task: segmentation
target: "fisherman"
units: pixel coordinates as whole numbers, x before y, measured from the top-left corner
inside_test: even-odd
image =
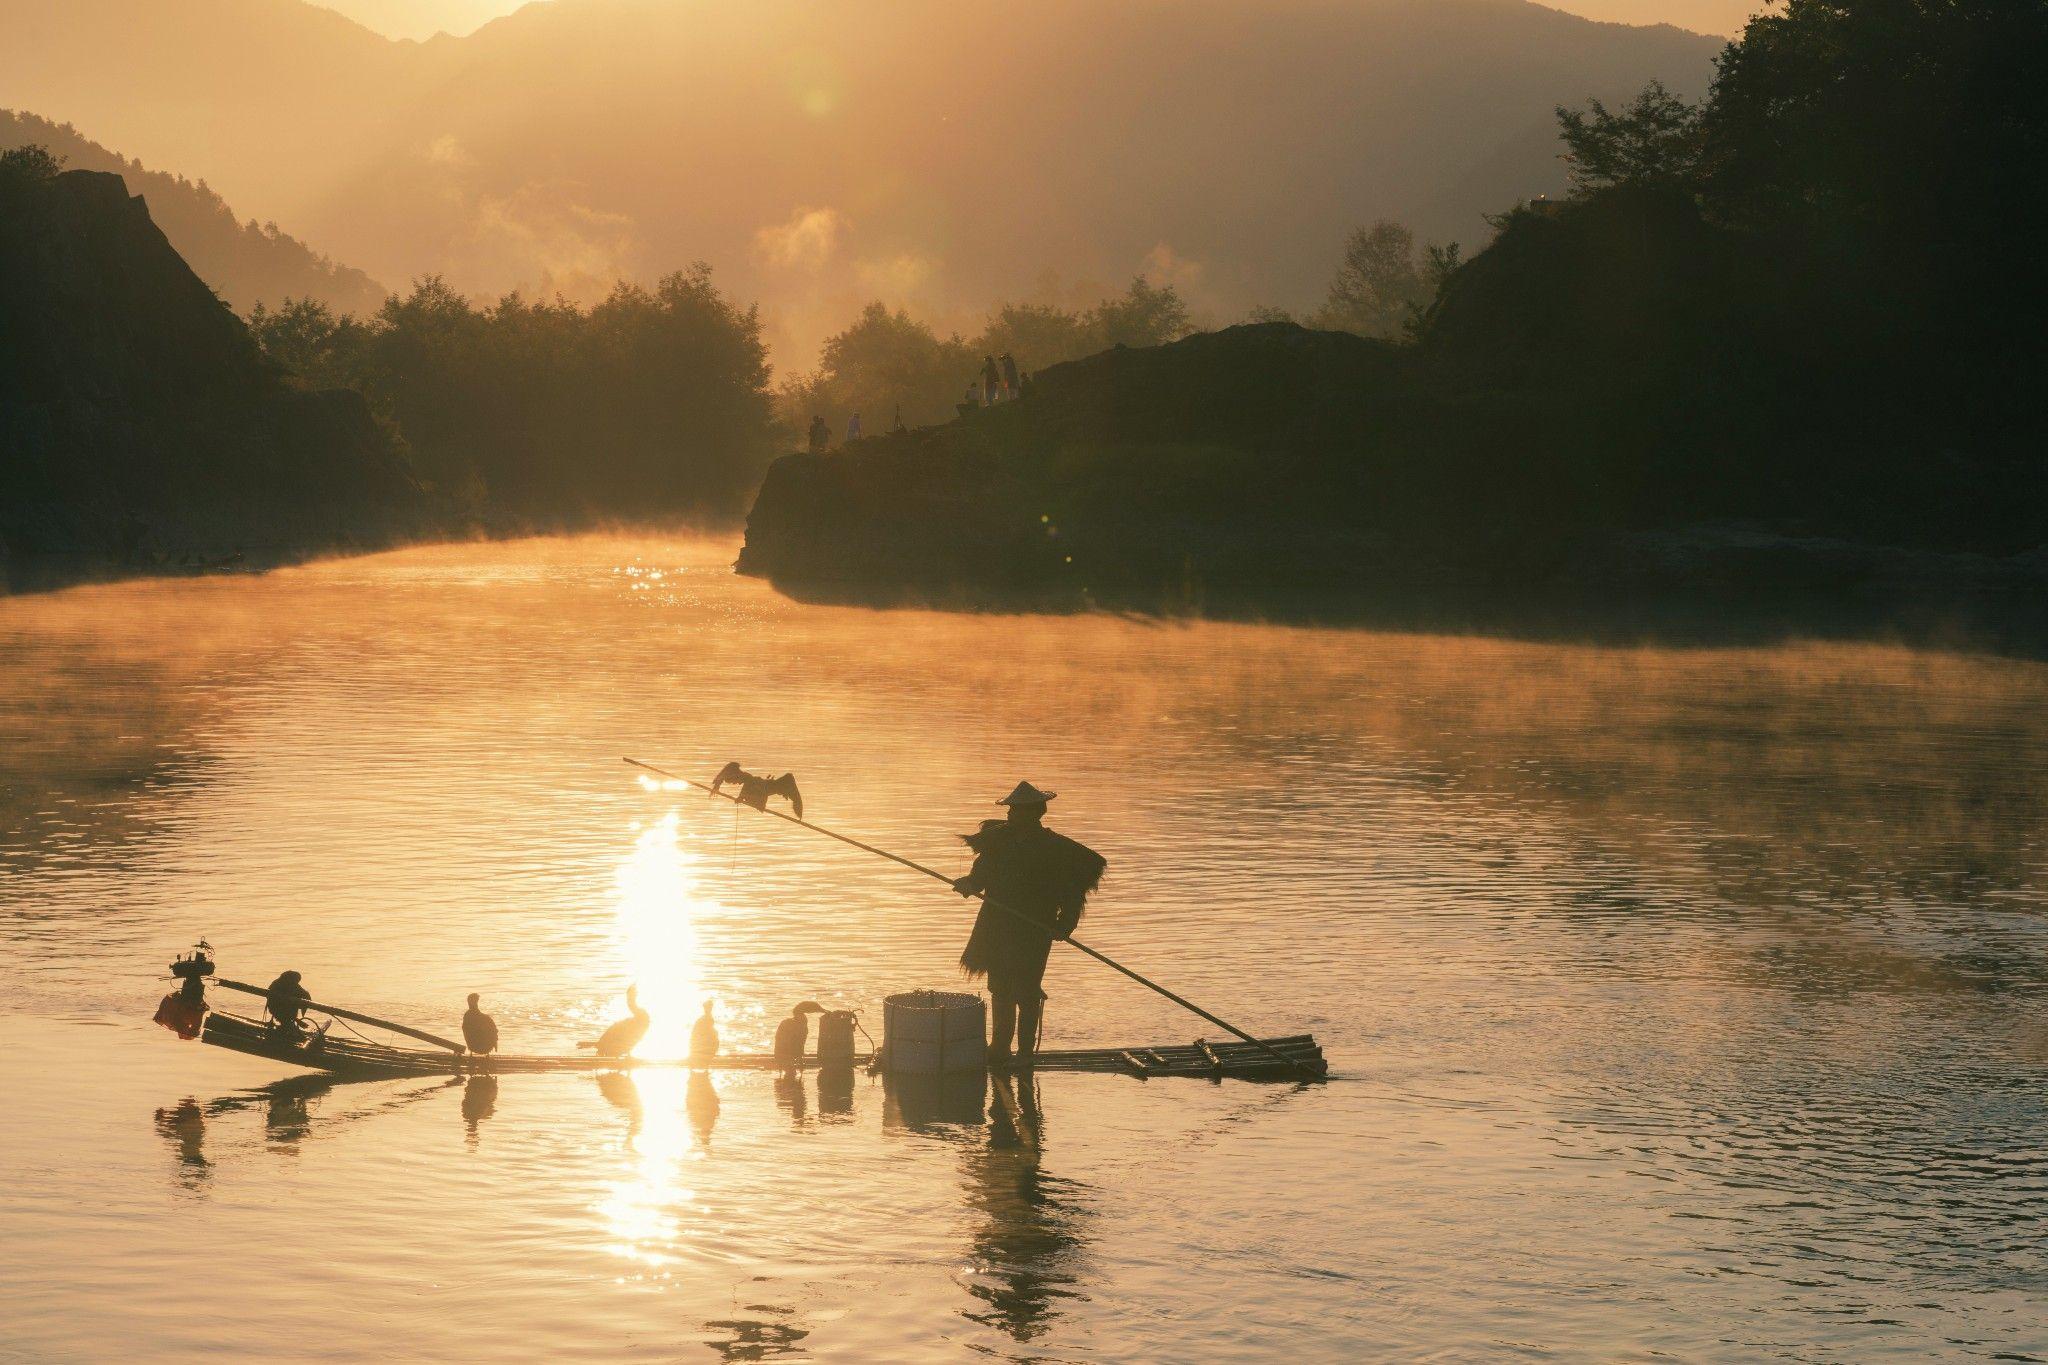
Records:
[[[894,408],[894,419],[891,431],[896,434],[906,432],[907,428],[902,417],[900,402]]]
[[[854,412],[849,420],[845,438],[847,445],[860,440],[862,432],[860,413]]]
[[[310,1001],[310,993],[303,987],[301,974],[294,970],[287,970],[279,975],[265,991],[266,1012],[276,1028],[296,1035],[305,1029],[300,1013]]]
[[[821,413],[814,416],[808,432],[808,443],[810,454],[823,454],[830,445],[830,429]]]
[[[692,1028],[689,1051],[689,1060],[694,1064],[705,1065],[718,1056],[720,1040],[715,1021],[713,1002],[708,999],[704,1002],[701,1015]]]
[[[1007,820],[988,820],[963,840],[977,857],[969,873],[952,884],[959,895],[985,897],[961,957],[961,965],[971,976],[987,974],[994,1012],[990,1059],[998,1067],[1008,1064],[1014,1034],[1018,1064],[1029,1067],[1038,1043],[1045,995],[1041,986],[1053,939],[1067,939],[1078,925],[1088,894],[1096,888],[1106,868],[1106,860],[1086,846],[1044,828],[1043,821],[1054,794],[1022,782],[997,804],[1007,807]]]
[[[1002,379],[994,356],[985,356],[982,372],[982,383],[985,405],[992,406],[998,402]]]
[[[1011,353],[1005,352],[1000,358],[1000,364],[1002,369],[1006,394],[1010,398],[1021,396],[1021,387],[1018,367]]]

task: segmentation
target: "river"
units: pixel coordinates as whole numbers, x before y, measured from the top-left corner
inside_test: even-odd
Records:
[[[402,551],[247,576],[136,582],[0,600],[0,947],[13,968],[0,1015],[0,1357],[103,1358],[1313,1360],[1506,1357],[1848,1360],[2048,1357],[2048,667],[2027,660],[1851,643],[1674,649],[1131,619],[953,615],[800,605],[729,573],[730,541],[599,537]],[[889,992],[955,984],[967,909],[935,882],[702,795],[649,787],[619,760],[630,753],[705,778],[728,760],[800,778],[810,818],[949,870],[966,867],[959,839],[1021,777],[1058,790],[1051,822],[1110,859],[1082,936],[1238,1023],[1319,1036],[1337,1073],[1322,1086],[1043,1074],[1018,1092],[1039,1131],[1019,1142],[990,1094],[934,1107],[859,1076],[850,1088],[744,1072],[693,1086],[679,1071],[335,1085],[171,1036],[148,1022],[170,957],[205,935],[229,977],[299,969],[316,996],[447,1032],[477,990],[516,1051],[562,1049],[618,1015],[633,982],[656,1019],[644,1053],[678,1052],[701,999],[715,1000],[729,1048],[759,1048],[797,998],[856,1008],[873,1033]],[[1047,1046],[1185,1042],[1215,1030],[1065,949],[1048,976]]]

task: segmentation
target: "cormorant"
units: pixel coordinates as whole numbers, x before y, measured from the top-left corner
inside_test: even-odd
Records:
[[[475,1055],[484,1056],[496,1051],[499,1041],[498,1029],[492,1017],[482,1012],[479,1007],[480,994],[472,993],[467,996],[468,1008],[462,1019],[462,1030],[469,1052]]]
[[[689,1055],[692,1062],[703,1063],[708,1062],[718,1056],[720,1041],[713,1013],[713,1002],[707,999],[704,1003],[702,1013],[692,1028]]]
[[[644,1037],[651,1023],[651,1016],[637,1003],[637,986],[629,986],[625,995],[630,1016],[613,1024],[596,1040],[579,1042],[578,1048],[594,1049],[600,1057],[615,1058],[628,1056]]]
[[[777,1061],[793,1067],[801,1063],[808,1041],[808,1014],[826,1012],[816,1002],[807,1000],[794,1006],[789,1017],[779,1023],[774,1039],[774,1055]]]

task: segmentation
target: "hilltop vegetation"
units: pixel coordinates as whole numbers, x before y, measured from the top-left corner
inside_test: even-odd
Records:
[[[250,327],[272,363],[314,387],[347,387],[358,391],[404,435],[415,466],[433,486],[466,503],[530,523],[565,525],[601,518],[734,520],[742,513],[776,444],[770,409],[769,373],[757,315],[727,300],[703,265],[665,277],[652,289],[620,284],[603,302],[586,309],[562,300],[534,303],[514,294],[480,307],[432,276],[360,321],[306,300],[255,313]]]
[[[817,370],[792,376],[777,387],[777,408],[787,433],[803,432],[813,416],[822,415],[833,432],[844,431],[851,415],[865,413],[866,429],[874,432],[900,415],[905,425],[920,426],[950,420],[987,359],[1010,354],[1026,371],[1079,358],[1118,346],[1154,346],[1188,334],[1191,328],[1187,306],[1172,285],[1156,286],[1141,276],[1121,295],[1079,310],[1048,303],[1003,303],[992,312],[982,330],[969,339],[957,335],[941,338],[929,324],[876,300],[850,326],[826,339]]]
[[[753,514],[741,567],[786,581],[1115,590],[1194,582],[1259,590],[1463,579],[1517,586],[1617,564],[1616,546],[1713,522],[1783,536],[2012,557],[2048,542],[2048,420],[2032,392],[2048,356],[2039,322],[2048,190],[2015,171],[2048,150],[2048,119],[2023,76],[2048,60],[2048,7],[2012,0],[1791,0],[1728,49],[1709,97],[1696,107],[1653,85],[1631,103],[1559,110],[1574,188],[1566,200],[1523,204],[1498,216],[1494,240],[1468,261],[1445,261],[1404,342],[1371,341],[1272,323],[1049,368],[1030,398],[939,430],[864,442],[837,458],[790,457],[773,468]]]
[[[274,222],[239,221],[226,202],[203,181],[151,170],[92,141],[68,124],[57,124],[28,113],[0,109],[0,151],[40,145],[70,169],[108,171],[121,176],[130,193],[146,198],[152,218],[191,268],[242,314],[261,304],[279,305],[289,298],[309,298],[343,312],[372,311],[382,303],[387,291],[365,273],[332,261],[281,230]]]

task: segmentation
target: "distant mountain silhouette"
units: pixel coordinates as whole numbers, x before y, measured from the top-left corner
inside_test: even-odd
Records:
[[[1654,75],[1682,94],[1700,93],[1720,43],[1675,29],[1598,24],[1518,0],[1060,0],[986,10],[929,0],[867,5],[761,0],[744,5],[675,4],[672,0],[550,0],[488,24],[469,37],[397,43],[299,0],[1,0],[0,84],[19,103],[81,123],[133,154],[206,177],[244,211],[285,221],[389,281],[435,270],[472,293],[539,285],[590,298],[617,274],[646,279],[701,257],[739,298],[759,298],[772,328],[814,341],[876,297],[964,324],[997,298],[1114,291],[1140,271],[1181,288],[1199,314],[1226,321],[1258,302],[1301,307],[1319,298],[1350,227],[1384,216],[1404,220],[1427,238],[1484,239],[1483,212],[1563,187],[1550,114],[1556,103],[1629,94]]]
[[[366,313],[378,308],[389,292],[363,272],[334,262],[270,223],[240,222],[227,203],[204,182],[148,169],[87,138],[77,130],[24,112],[0,110],[0,151],[36,143],[62,159],[68,169],[110,171],[121,176],[130,193],[146,198],[154,221],[191,268],[238,311],[246,313],[259,302],[274,308],[288,298],[313,298],[341,312]]]
[[[138,567],[170,565],[245,548],[253,554],[287,554],[315,546],[371,542],[428,526],[427,500],[360,395],[346,391],[310,392],[290,387],[261,358],[247,328],[183,262],[117,174],[80,169],[52,175],[13,152],[0,159],[0,402],[0,561],[53,552],[111,553]]]
[[[466,35],[487,22],[520,7],[521,0],[325,0],[325,6],[376,32],[398,39],[427,40],[438,34]]]

